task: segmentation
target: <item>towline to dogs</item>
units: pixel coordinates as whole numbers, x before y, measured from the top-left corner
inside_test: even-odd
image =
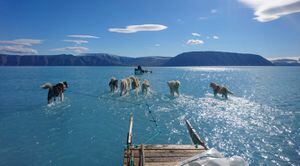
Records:
[[[144,143],[148,143],[154,139],[161,134],[160,126],[158,125],[157,121],[157,117],[153,111],[152,111],[150,106],[147,102],[143,103],[139,103],[135,102],[126,101],[118,99],[106,97],[102,96],[102,95],[107,94],[106,92],[102,93],[99,94],[101,95],[96,95],[82,92],[77,91],[73,91],[69,89],[68,91],[75,94],[83,96],[85,96],[93,98],[108,100],[125,103],[128,104],[142,106],[146,106],[147,110],[147,112],[150,116],[151,118],[148,120],[151,122],[156,126],[153,128],[154,132],[154,134],[147,139]]]

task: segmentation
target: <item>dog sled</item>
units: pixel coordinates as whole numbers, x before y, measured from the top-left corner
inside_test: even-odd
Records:
[[[138,67],[134,69],[134,74],[137,75],[143,75],[145,73],[152,73],[152,71],[147,70],[143,70],[141,66],[139,65]]]
[[[189,134],[193,144],[184,145],[160,144],[146,144],[134,145],[132,141],[133,135],[132,131],[133,127],[133,115],[131,115],[130,120],[129,126],[129,130],[127,136],[127,145],[124,151],[124,156],[123,165],[126,166],[146,166],[144,165],[159,166],[161,165],[168,166],[178,165],[183,166],[195,165],[218,166],[247,166],[248,164],[240,157],[225,158],[220,152],[213,148],[209,149],[203,140],[198,134],[192,126],[190,122],[186,119],[186,123]]]
[[[134,74],[137,75],[142,75],[146,73],[152,73],[152,71],[146,70],[142,70],[134,69]]]

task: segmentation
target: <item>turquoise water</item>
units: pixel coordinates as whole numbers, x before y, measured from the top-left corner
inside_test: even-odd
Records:
[[[299,165],[300,153],[300,67],[193,67],[171,68],[151,68],[153,74],[143,75],[139,79],[150,79],[152,93],[147,96],[140,95],[136,96],[132,95],[121,97],[117,94],[110,94],[108,90],[108,81],[113,75],[119,79],[132,74],[134,68],[126,67],[1,67],[0,96],[0,165],[32,165],[36,166],[47,165],[121,165],[124,145],[126,141],[130,113],[134,113],[134,143],[181,144],[191,144],[183,119],[189,119],[194,127],[206,141],[209,147],[214,147],[227,156],[238,155],[243,157],[252,165]],[[70,86],[65,93],[65,101],[47,105],[47,90],[38,88],[42,83],[49,82],[55,83],[67,80]],[[213,97],[212,92],[208,85],[211,81],[226,85],[235,95],[230,97],[228,101]],[[181,96],[173,98],[168,95],[169,91],[166,82],[173,79],[181,80]],[[157,121],[158,129],[152,121],[152,115]],[[157,129],[163,132],[155,137]]]

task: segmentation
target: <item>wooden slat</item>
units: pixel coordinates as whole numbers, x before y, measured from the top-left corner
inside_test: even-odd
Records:
[[[145,157],[144,146],[142,143],[141,147],[140,156],[140,161],[138,162],[140,162],[139,166],[144,166],[145,164]]]
[[[160,157],[182,157],[194,155],[199,153],[200,152],[199,151],[172,151],[174,152],[166,151],[156,151],[150,152],[146,150],[144,150],[144,156],[147,156],[147,158]],[[138,158],[140,155],[140,151],[137,151],[133,150],[133,151],[135,158]],[[126,154],[125,153],[125,157],[127,157],[130,155]],[[204,150],[202,151],[201,149],[200,153],[201,152],[204,152]]]
[[[133,156],[134,156],[133,160],[135,165],[139,165],[142,163],[147,166],[150,165],[150,166],[159,165],[175,165],[179,163],[179,162],[196,155],[205,151],[204,147],[198,146],[198,148],[195,147],[197,146],[191,145],[140,145],[136,147],[130,147],[128,151],[128,149],[124,151],[124,165],[128,164],[128,160],[125,159],[127,159]],[[143,151],[143,153],[140,152]],[[143,161],[140,160],[145,160]]]
[[[144,145],[145,147],[145,149],[150,150],[150,149],[153,150],[151,149],[155,150],[164,149],[162,150],[170,149],[170,150],[174,149],[178,150],[179,149],[184,150],[184,149],[188,150],[192,149],[204,149],[204,147],[200,146],[198,146],[198,148],[195,147],[197,146],[193,145],[180,145],[164,144],[152,144],[148,145]]]

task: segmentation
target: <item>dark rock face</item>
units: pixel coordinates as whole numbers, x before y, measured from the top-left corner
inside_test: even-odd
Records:
[[[87,54],[80,56],[76,56],[64,54],[58,55],[28,55],[24,56],[18,55],[12,55],[0,54],[0,66],[134,66],[138,65],[147,66],[161,66],[165,63],[171,58],[167,57],[142,57],[138,58],[124,57],[114,55],[99,53],[93,54]]]
[[[274,64],[262,57],[258,55],[250,54],[245,54],[222,52],[187,52],[178,55],[172,58],[170,57],[138,57],[140,58],[125,57],[102,53],[91,53],[79,56],[70,55],[66,54],[56,55],[28,55],[24,56],[18,55],[12,55],[0,54],[0,66],[134,66],[138,65],[147,66],[269,66]]]
[[[271,62],[264,58],[258,55],[252,54],[228,53],[230,52],[214,52],[211,51],[207,52],[188,52],[180,54],[173,58],[168,61],[165,65],[168,66],[269,66],[273,65]]]

